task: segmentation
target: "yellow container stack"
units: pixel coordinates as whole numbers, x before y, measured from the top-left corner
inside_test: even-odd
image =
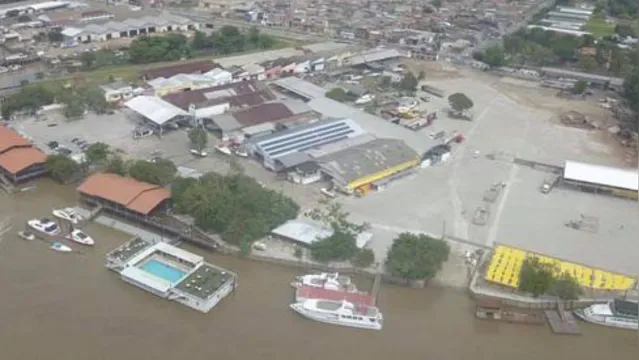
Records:
[[[556,269],[556,274],[568,273],[574,277],[582,287],[600,290],[609,290],[622,291],[631,289],[635,283],[635,279],[627,276],[592,268],[569,262],[562,261],[549,257],[528,252],[515,248],[500,245],[495,248],[493,256],[486,272],[485,279],[490,282],[513,288],[518,288],[519,282],[519,274],[525,258],[538,258],[541,263],[549,264]]]

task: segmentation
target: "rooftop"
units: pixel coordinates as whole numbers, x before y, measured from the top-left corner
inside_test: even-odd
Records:
[[[162,125],[178,116],[185,115],[189,115],[186,111],[166,101],[154,96],[137,96],[125,102],[125,106],[143,116],[158,125]]]
[[[157,185],[141,182],[134,179],[108,173],[95,173],[88,178],[76,189],[81,193],[113,202],[123,206],[130,210],[143,214],[148,214],[162,202],[170,198],[170,191]]]
[[[321,224],[305,220],[289,220],[287,222],[272,230],[272,234],[307,245],[330,236],[333,234],[333,230],[324,226]],[[359,234],[356,240],[357,246],[359,248],[365,247],[372,237],[372,233],[364,232]]]
[[[346,184],[371,174],[372,175],[419,158],[418,154],[401,140],[391,139],[374,139],[372,141],[351,147],[322,157],[318,159],[321,167],[338,180]]]
[[[130,241],[120,246],[108,254],[108,257],[123,263],[127,261],[144,250],[151,246],[151,244],[141,238],[137,237]]]
[[[208,264],[204,263],[176,286],[177,289],[201,299],[205,300],[212,296],[217,290],[233,278],[233,274]]]
[[[0,153],[2,153],[10,148],[17,146],[30,146],[31,144],[27,139],[23,137],[13,130],[3,125],[0,125]]]
[[[564,171],[564,179],[613,187],[635,191],[639,191],[639,175],[637,169],[624,169],[616,168],[600,165],[590,164],[572,161],[566,161]]]
[[[15,147],[0,154],[0,166],[12,174],[16,174],[29,167],[36,164],[43,164],[46,160],[46,155],[38,149],[31,147]]]
[[[200,74],[208,72],[218,67],[218,65],[211,61],[207,60],[193,62],[163,67],[144,71],[139,75],[147,80],[151,80],[157,78],[168,78],[180,74]]]
[[[227,84],[206,88],[175,93],[166,95],[161,99],[183,110],[188,111],[190,105],[200,108],[208,107],[220,104],[229,103],[232,107],[253,106],[272,100],[275,98],[271,92],[260,84],[254,81],[244,81],[240,82]]]

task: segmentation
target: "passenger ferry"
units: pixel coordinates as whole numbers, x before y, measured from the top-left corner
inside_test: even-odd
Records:
[[[639,327],[639,306],[638,302],[616,299],[603,304],[594,304],[584,309],[578,309],[574,311],[574,314],[583,320],[592,323],[600,325],[638,331]]]
[[[318,274],[309,274],[297,277],[295,281],[291,283],[291,286],[297,288],[305,286],[308,287],[320,288],[328,290],[351,292],[353,293],[358,292],[357,288],[351,281],[350,277],[341,275],[338,273],[320,273]]]
[[[61,229],[56,223],[51,220],[47,218],[43,218],[41,219],[33,219],[28,221],[27,224],[32,228],[47,235],[53,236],[61,234]]]
[[[304,301],[291,304],[290,308],[301,315],[312,320],[325,323],[371,330],[381,330],[383,321],[383,317],[377,307],[361,305],[357,306],[345,300],[338,301],[313,299],[309,299]]]

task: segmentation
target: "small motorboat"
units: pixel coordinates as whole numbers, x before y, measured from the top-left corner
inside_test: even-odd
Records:
[[[61,233],[61,228],[53,221],[47,218],[43,218],[41,219],[32,219],[27,222],[28,225],[35,230],[51,236],[58,235]]]
[[[66,208],[62,209],[56,209],[52,211],[53,215],[63,220],[66,220],[70,222],[75,225],[76,225],[81,221],[83,220],[82,216],[77,213],[74,208]]]
[[[71,252],[72,250],[70,247],[59,242],[53,242],[50,247],[51,250],[62,252]]]
[[[79,229],[75,229],[66,237],[70,240],[78,243],[83,245],[92,246],[96,243],[95,242],[91,237],[81,230]]]
[[[254,242],[252,246],[253,248],[254,249],[260,251],[265,251],[267,248],[266,244],[263,242],[258,241]]]
[[[27,231],[20,231],[19,233],[18,231],[18,236],[23,239],[29,241],[31,241],[35,239],[35,234],[32,233]]]

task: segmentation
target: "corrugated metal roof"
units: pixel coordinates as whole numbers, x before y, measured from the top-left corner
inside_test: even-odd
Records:
[[[613,187],[635,191],[639,191],[639,174],[637,169],[626,169],[616,168],[600,165],[583,163],[574,161],[566,161],[564,171],[564,179]]]
[[[334,230],[325,227],[317,223],[305,220],[290,220],[282,225],[272,230],[272,234],[279,236],[308,245],[332,235]],[[369,242],[372,237],[372,233],[364,232],[357,237],[356,242],[358,248],[363,248]]]
[[[125,106],[157,124],[162,125],[168,121],[178,116],[184,116],[189,114],[187,112],[159,98],[152,96],[137,96],[126,102]]]

